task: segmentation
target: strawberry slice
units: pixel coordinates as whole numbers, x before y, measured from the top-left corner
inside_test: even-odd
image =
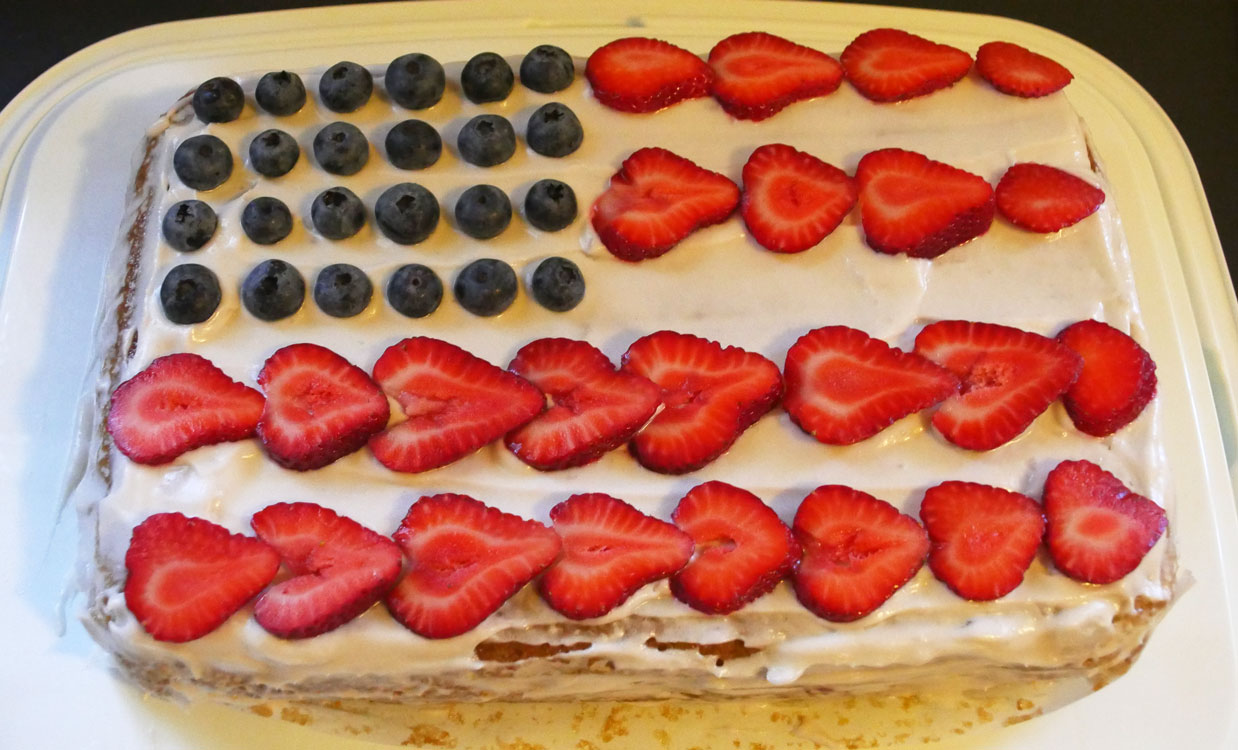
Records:
[[[622,500],[600,493],[574,494],[552,509],[550,515],[555,531],[562,541],[562,556],[539,578],[539,591],[549,606],[569,618],[579,620],[602,616],[624,602],[642,586],[668,576],[682,568],[689,560],[693,551],[693,539],[669,523],[647,516]]]
[[[842,66],[832,57],[819,51],[764,32],[746,32],[727,37],[714,46],[708,57],[708,62],[715,75],[711,92],[726,112],[739,119],[758,121],[772,116],[793,102],[829,94],[838,89],[843,77]]]
[[[1072,324],[1058,334],[1057,340],[1082,357],[1082,366],[1078,378],[1063,395],[1063,403],[1075,426],[1084,433],[1100,437],[1110,435],[1135,420],[1155,395],[1157,386],[1156,366],[1148,352],[1126,333],[1100,321],[1086,320]]]
[[[386,397],[366,373],[333,351],[315,344],[301,343],[281,348],[268,358],[258,376],[258,382],[267,398],[256,430],[268,455],[283,467],[298,470],[318,469],[358,450],[387,425],[390,409]]]
[[[937,43],[905,31],[889,28],[878,28],[860,34],[844,50],[840,58],[846,77],[864,97],[877,102],[899,101],[927,94],[952,85],[964,77],[971,68],[972,58],[968,53],[951,46]]]
[[[762,246],[774,252],[791,253],[801,252],[819,243],[836,228],[857,202],[857,189],[854,181],[843,170],[784,144],[770,144],[756,148],[742,169],[743,191],[740,212],[749,233]]]
[[[679,502],[672,515],[675,525],[691,537],[695,546],[695,553],[689,564],[671,577],[670,588],[675,597],[697,610],[711,614],[726,614],[737,610],[771,590],[793,570],[800,557],[800,548],[790,530],[771,508],[750,492],[723,482],[712,481],[694,487]]]
[[[903,417],[935,405],[958,391],[960,383],[954,374],[919,355],[897,349],[856,329],[840,326],[831,326],[810,331],[795,342],[789,350],[784,368],[786,391],[783,406],[797,425],[820,442],[832,445],[849,445],[871,437]]]
[[[964,321],[939,321],[925,327],[916,338],[915,351],[951,371],[963,382],[960,392],[946,400],[932,417],[932,424],[950,443],[972,450],[988,450],[1002,445],[1019,435],[1075,381],[1081,365],[1078,355],[1052,339],[1008,326]]]
[[[279,571],[279,555],[266,544],[254,538],[231,533],[225,528],[200,518],[187,517],[179,513],[159,513],[149,517],[134,529],[125,558],[128,574],[124,587],[125,603],[147,633],[158,641],[185,642],[197,639],[215,630],[264,588]]]
[[[1072,73],[1056,61],[1015,44],[1002,41],[994,41],[982,45],[976,53],[976,69],[981,76],[998,90],[1006,94],[1030,98],[1041,97],[1064,88],[1073,78]]]
[[[733,213],[739,201],[739,188],[727,177],[700,167],[691,161],[662,148],[642,148],[630,155],[611,179],[608,187],[592,205],[591,223],[601,241],[615,257],[629,261],[638,261],[662,255],[699,228],[722,222]]]
[[[107,430],[117,448],[126,456],[139,464],[156,465],[169,462],[189,450],[216,443],[242,440],[253,435],[263,408],[263,396],[257,391],[233,380],[206,359],[196,354],[177,353],[155,359],[148,367],[117,387],[112,395],[106,422]]]
[[[536,340],[523,347],[509,366],[510,371],[528,380],[545,394],[549,404],[545,411],[506,436],[507,447],[526,464],[543,471],[561,469],[590,463],[628,441],[651,417],[661,402],[661,389],[643,377],[619,371],[602,352],[586,342],[558,338]]]
[[[426,638],[449,638],[472,630],[558,557],[561,546],[558,536],[543,524],[499,511],[463,494],[442,494],[419,498],[411,507],[393,536],[409,561],[408,572],[386,598],[386,605],[394,617],[412,631]]]
[[[777,403],[782,391],[782,378],[777,366],[763,356],[735,347],[726,347],[701,337],[662,330],[633,342],[623,357],[622,369],[649,379],[661,387],[663,408],[630,444],[637,459],[645,467],[662,473],[677,474],[695,470],[709,463],[728,450],[739,436]]]
[[[920,569],[929,550],[929,540],[922,526],[912,517],[902,514],[890,504],[858,490],[838,485],[827,485],[815,489],[800,505],[793,523],[793,532],[803,548],[803,556],[793,576],[794,589],[801,603],[820,617],[835,622],[855,621],[871,613],[886,601]]]
[[[1111,473],[1088,461],[1063,461],[1048,474],[1044,492],[1044,507],[1048,522],[1046,538],[1050,554],[1056,566],[1071,578],[1088,583],[1103,584],[1119,580],[1134,570],[1166,530],[1167,522],[1165,511],[1151,500],[1133,492]]]
[[[650,38],[632,37],[615,40],[595,50],[586,63],[585,73],[596,99],[605,106],[621,111],[640,113],[654,112],[683,100],[707,96],[715,73],[698,55],[667,42]]]
[[[994,216],[994,195],[991,186],[981,177],[911,151],[891,148],[867,153],[860,161],[856,173],[862,224],[867,244],[873,249],[888,254],[904,254],[918,258],[933,258],[988,231]]]
[[[926,491],[919,513],[932,544],[927,563],[935,576],[960,596],[969,600],[988,601],[1005,596],[1021,583],[1038,550],[1045,531],[1045,519],[1039,504],[1027,496],[999,488],[968,482],[947,481]]]
[[[373,367],[373,377],[385,393],[398,401],[407,419],[374,436],[369,443],[370,449],[382,464],[396,471],[415,473],[444,466],[473,452],[533,418],[545,405],[542,393],[522,378],[505,371],[447,342],[427,337],[413,337],[387,348]]]
[[[396,581],[401,571],[402,559],[399,549],[391,540],[332,510],[307,502],[272,504],[253,515],[251,523],[258,537],[275,549],[293,576],[271,587],[257,600],[254,610],[255,620],[267,631],[280,638],[295,639],[312,637],[332,630],[356,618],[380,599]]]
[[[1105,195],[1103,191],[1073,174],[1051,166],[1033,163],[1020,163],[1012,166],[1004,173],[995,190],[996,209],[1011,223],[1034,232],[1049,233],[1071,226],[1095,212],[1104,201]]]

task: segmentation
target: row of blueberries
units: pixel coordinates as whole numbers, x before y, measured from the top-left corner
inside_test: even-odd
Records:
[[[386,69],[384,83],[389,98],[400,106],[414,110],[426,109],[440,102],[446,87],[446,76],[442,65],[430,55],[411,53],[395,58]],[[342,113],[357,111],[369,101],[373,92],[373,76],[367,68],[351,61],[342,61],[330,67],[320,78],[318,90],[320,102],[332,111]],[[492,52],[483,52],[470,59],[461,72],[460,86],[465,96],[475,104],[507,99],[514,86],[514,73],[504,57]],[[527,88],[542,93],[553,93],[568,87],[575,78],[575,66],[570,55],[554,45],[539,45],[525,55],[520,66],[520,82]],[[201,84],[192,96],[192,105],[198,118],[205,122],[228,122],[239,118],[244,107],[244,92],[234,79],[217,76]],[[306,103],[307,93],[302,79],[295,73],[281,71],[268,73],[259,80],[255,90],[255,101],[262,110],[277,116],[286,116],[298,112]]]
[[[226,142],[211,134],[200,134],[186,139],[175,149],[172,168],[186,186],[199,191],[211,190],[226,182],[233,172],[233,156]],[[473,117],[458,132],[456,147],[461,159],[476,166],[489,167],[505,163],[516,153],[517,135],[511,123],[500,115],[484,114]],[[528,147],[542,156],[561,158],[575,152],[584,140],[583,128],[575,113],[562,103],[552,102],[539,107],[528,120],[524,136]],[[326,125],[315,135],[312,145],[314,157],[320,167],[330,174],[346,176],[358,173],[369,161],[370,147],[364,133],[352,123],[337,121]],[[407,170],[428,168],[437,162],[442,152],[442,138],[430,124],[410,118],[388,130],[384,143],[389,161],[398,168]],[[262,176],[274,178],[288,174],[300,159],[300,148],[295,138],[284,130],[268,129],[258,134],[249,144],[248,152],[251,168]]]
[[[302,307],[307,289],[303,276],[292,264],[272,258],[257,265],[241,283],[241,300],[246,309],[260,320],[277,321],[292,315]],[[172,267],[161,284],[160,301],[166,316],[173,324],[190,325],[207,321],[218,308],[223,298],[218,278],[209,268],[193,262]],[[488,317],[503,313],[515,300],[519,285],[516,273],[509,264],[497,259],[477,259],[463,268],[454,279],[453,292],[459,304],[472,314]],[[366,273],[352,264],[337,263],[323,268],[316,276],[313,289],[314,301],[323,312],[335,318],[351,318],[369,307],[374,287]],[[435,271],[421,264],[405,264],[392,273],[386,287],[386,298],[393,309],[410,318],[422,318],[436,311],[443,297],[443,285]],[[565,312],[576,307],[584,297],[585,283],[578,265],[560,256],[543,259],[529,277],[529,292],[540,305],[554,312]]]
[[[386,237],[402,245],[417,244],[429,237],[438,225],[440,213],[439,201],[429,190],[415,183],[400,183],[385,190],[374,204],[374,222]],[[457,200],[454,209],[455,225],[463,232],[474,239],[490,239],[499,235],[510,225],[513,215],[512,202],[504,191],[492,185],[480,184],[467,188]],[[310,219],[318,235],[331,240],[344,240],[357,234],[367,221],[367,210],[361,199],[348,188],[337,186],[321,192],[311,204]],[[525,220],[536,229],[549,232],[559,231],[574,222],[579,212],[575,194],[569,185],[558,180],[544,179],[533,184],[526,194],[523,205]],[[183,252],[198,251],[209,242],[218,228],[218,217],[209,204],[199,200],[185,200],[172,205],[162,219],[162,235],[173,249]],[[288,237],[293,228],[293,214],[284,202],[274,197],[262,196],[248,202],[241,214],[241,228],[250,240],[261,245],[275,244]]]

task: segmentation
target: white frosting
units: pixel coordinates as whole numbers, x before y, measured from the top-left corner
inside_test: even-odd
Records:
[[[1142,336],[1126,247],[1110,206],[1072,228],[1047,236],[1023,232],[998,219],[986,235],[931,262],[883,255],[866,247],[855,211],[819,246],[791,257],[767,252],[746,237],[739,216],[695,234],[661,259],[631,265],[612,258],[588,229],[588,207],[629,152],[647,145],[662,146],[738,181],[747,154],[762,143],[785,142],[852,172],[864,152],[885,147],[909,148],[996,181],[1014,161],[1047,162],[1095,181],[1083,132],[1065,95],[1026,100],[1001,95],[972,76],[945,91],[896,105],[870,104],[847,85],[828,97],[796,104],[761,124],[732,120],[710,99],[689,101],[652,115],[619,115],[590,98],[581,75],[568,91],[542,96],[518,85],[507,101],[479,106],[462,99],[455,63],[443,102],[428,111],[408,112],[385,100],[378,74],[375,97],[359,112],[339,116],[310,104],[298,115],[276,119],[248,105],[239,121],[205,126],[193,119],[168,127],[154,162],[160,189],[147,236],[154,249],[142,293],[138,341],[124,378],[168,351],[196,351],[248,384],[275,349],[298,341],[320,342],[367,370],[387,346],[409,335],[440,336],[502,366],[530,339],[558,335],[588,340],[616,360],[635,338],[666,327],[758,351],[780,364],[797,336],[822,325],[851,325],[906,349],[925,322],[960,318],[999,322],[1051,335],[1070,321],[1096,317]],[[643,470],[622,449],[587,467],[549,474],[533,471],[495,444],[448,467],[418,475],[393,474],[363,450],[321,470],[301,474],[278,467],[254,440],[194,450],[165,467],[140,467],[116,456],[111,492],[98,503],[99,555],[119,571],[131,529],[152,513],[175,510],[248,533],[251,513],[273,502],[311,500],[389,534],[419,495],[462,491],[503,510],[546,521],[549,508],[574,492],[604,490],[664,519],[687,489],[704,480],[723,479],[756,492],[789,521],[803,495],[820,484],[840,482],[872,493],[915,515],[924,488],[948,479],[978,481],[1039,496],[1046,472],[1064,458],[1093,460],[1164,505],[1168,487],[1155,403],[1137,422],[1110,439],[1094,439],[1076,431],[1056,404],[1019,439],[986,454],[948,446],[918,414],[853,447],[827,447],[802,434],[778,408],[743,435],[729,453],[693,475],[669,478]],[[1083,586],[1052,570],[1042,552],[1020,587],[996,603],[961,601],[924,569],[877,612],[853,624],[827,624],[799,606],[786,583],[731,618],[705,617],[669,597],[665,582],[648,586],[598,623],[613,623],[615,631],[572,657],[605,658],[622,670],[652,670],[631,680],[650,689],[650,674],[705,669],[740,690],[801,683],[879,684],[883,668],[901,680],[921,666],[956,660],[1003,669],[1076,670],[1090,657],[1136,652],[1146,633],[1113,622],[1138,597],[1167,602],[1173,552],[1163,539],[1135,572],[1111,586]],[[567,622],[526,589],[470,634],[443,641],[424,640],[401,627],[379,606],[334,632],[303,641],[282,641],[264,632],[244,611],[200,641],[179,645],[157,644],[142,632],[114,590],[108,600],[109,623],[96,634],[108,647],[134,660],[182,662],[197,676],[211,669],[237,672],[272,686],[364,676],[389,682],[479,668],[473,647],[484,639],[554,641],[548,628]],[[273,324],[256,321],[239,304],[239,282],[253,265],[274,256],[299,267],[311,289],[316,271],[333,262],[351,262],[369,273],[377,293],[364,314],[342,322],[317,310],[311,298],[293,318]],[[562,315],[539,308],[523,288],[513,308],[497,318],[473,318],[450,298],[453,273],[475,257],[501,257],[526,278],[537,258],[561,254],[580,264],[588,285],[584,304]],[[370,224],[350,240],[332,243],[314,234],[307,215],[314,195],[333,184],[350,187],[370,208],[387,185],[419,181],[441,199],[444,219],[429,240],[411,247],[394,244]],[[522,134],[530,112],[547,101],[565,101],[585,125],[585,144],[568,158],[546,158],[520,147],[509,163],[488,169],[465,164],[453,151],[461,124],[482,111],[505,114]],[[564,232],[540,233],[518,218],[494,241],[473,241],[451,226],[453,201],[468,185],[485,182],[506,189],[518,211],[529,185],[548,176],[574,187],[582,216]],[[222,307],[208,323],[187,327],[168,324],[158,304],[158,285],[169,268],[183,262],[201,262],[218,272],[225,293]],[[203,131],[221,136],[236,156],[233,178],[214,191],[197,196],[170,173],[170,153],[181,140]],[[407,262],[422,262],[438,271],[448,291],[438,312],[421,320],[406,319],[389,308],[382,293],[391,271]],[[313,164],[311,141],[321,125],[337,118],[358,124],[372,142],[369,164],[354,177],[333,177]],[[220,216],[220,229],[208,246],[193,255],[174,252],[160,239],[157,225],[170,204],[193,196],[207,200]],[[446,147],[439,163],[424,171],[398,171],[383,158],[386,129],[407,116],[424,119],[440,130]],[[283,199],[298,220],[291,236],[272,247],[254,245],[239,228],[243,205],[262,194]],[[249,140],[269,126],[288,130],[303,147],[292,173],[274,180],[260,177],[244,163]],[[485,687],[539,698],[589,694],[615,686],[600,679],[567,680],[530,665],[508,684]],[[716,643],[740,638],[760,653],[719,666],[694,651],[645,647],[651,635],[659,640]],[[308,90],[316,89],[317,73],[304,76]]]

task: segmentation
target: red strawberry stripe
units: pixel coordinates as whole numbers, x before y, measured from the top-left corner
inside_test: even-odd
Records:
[[[586,63],[585,74],[598,101],[608,107],[622,111],[642,113],[653,112],[683,100],[708,95],[714,72],[701,58],[686,50],[661,40],[634,37],[616,40],[595,50]]]
[[[408,572],[385,600],[393,616],[414,632],[428,638],[449,638],[472,630],[556,558],[562,545],[557,535],[542,524],[499,511],[465,495],[443,494],[420,498],[410,509],[394,537],[409,559]]]
[[[369,609],[395,582],[401,570],[402,560],[399,550],[392,541],[350,519],[312,503],[276,503],[256,513],[251,522],[258,537],[276,549],[294,576],[269,588],[255,604],[255,619],[269,632],[282,638],[308,638],[335,629]]]
[[[961,79],[971,69],[972,57],[962,50],[932,41],[898,29],[880,28],[862,33],[845,48],[840,58],[846,77],[864,97],[879,102],[899,101],[927,94],[949,86]]]
[[[259,392],[232,380],[208,360],[196,354],[176,353],[156,359],[145,369],[116,388],[112,395],[107,418],[107,429],[118,450],[135,462],[153,465],[163,464],[192,449],[221,442],[241,440],[252,436],[263,408],[263,397]]]
[[[831,326],[810,331],[794,343],[788,352],[785,368],[786,392],[783,405],[795,423],[820,442],[835,445],[848,445],[871,437],[903,417],[935,405],[958,390],[959,380],[947,370],[916,354],[903,352],[857,330],[840,326]]]
[[[928,563],[935,576],[963,598],[974,600],[993,600],[1006,595],[1020,584],[1040,545],[1045,529],[1045,520],[1039,504],[1024,495],[998,488],[969,482],[949,481],[928,489],[922,502],[920,514],[932,543]]]
[[[998,90],[1011,95],[1026,97],[1040,97],[1060,90],[1072,80],[1073,76],[1067,68],[1049,58],[1012,43],[997,41],[981,45],[976,56],[976,66],[978,73]]]
[[[739,188],[727,177],[700,167],[693,162],[662,148],[641,148],[629,156],[593,205],[591,217],[592,224],[600,239],[611,253],[622,260],[637,261],[662,255],[699,228],[722,222],[733,213],[739,201]]]
[[[714,481],[695,486],[678,504],[672,515],[673,522],[693,539],[696,551],[690,563],[670,578],[671,590],[676,597],[699,611],[716,614],[726,614],[765,594],[793,569],[799,558],[800,548],[789,528],[779,519],[776,513],[752,493],[725,483]]]
[[[996,207],[1005,218],[1016,225],[1034,232],[1049,233],[1071,226],[1095,212],[1105,199],[1103,191],[1069,172],[1047,165],[1031,163],[1020,163],[1012,166],[1004,173],[995,190]]]
[[[854,206],[858,195],[855,183],[845,172],[808,154],[783,144],[769,144],[758,148],[750,156],[743,169],[744,189],[741,204],[741,215],[752,237],[764,247],[775,252],[800,252],[817,244],[837,227]]]
[[[843,77],[842,66],[831,57],[821,52],[764,32],[749,32],[733,35],[719,42],[710,52],[708,60],[715,74],[711,92],[726,111],[738,119],[761,120],[773,115],[792,102],[831,93],[839,87]]]
[[[551,402],[547,409],[528,423],[507,435],[506,444],[521,460],[538,469],[551,470],[586,464],[628,441],[650,418],[660,403],[661,389],[643,377],[618,371],[603,353],[586,342],[563,339],[542,339],[529,343],[518,352],[509,369],[537,386]]]
[[[587,619],[601,616],[624,602],[642,586],[676,572],[688,562],[694,549],[692,539],[674,526],[644,514],[623,501],[601,493],[576,494],[553,508],[550,515],[555,529],[563,544],[562,557],[539,579],[539,591],[549,606],[570,619]]]
[[[399,403],[407,419],[370,439],[370,448],[381,463],[396,471],[419,472],[446,465],[473,452],[533,418],[546,405],[542,393],[526,381],[446,342],[426,337],[417,337],[404,340],[388,348],[375,364],[372,375],[382,389]]]
[[[1156,393],[1157,381],[1155,364],[1148,352],[1126,333],[1099,321],[1087,320],[1072,324],[1058,334],[1057,339],[1081,357],[1083,363],[1078,378],[1063,395],[1063,402],[1076,427],[1086,433],[1097,436],[1109,435],[1136,419]]]
[[[257,432],[271,458],[285,467],[301,470],[320,468],[363,447],[370,437],[383,429],[389,420],[389,407],[386,397],[366,373],[335,353],[319,345],[304,343],[284,347],[268,358],[257,379],[267,396]]]
[[[275,576],[279,567],[279,556],[273,549],[259,540],[230,532],[223,527],[199,518],[187,517],[179,513],[160,513],[149,517],[134,529],[124,560],[128,574],[124,588],[126,605],[146,631],[158,641],[185,642],[197,639],[215,630],[264,588]]]

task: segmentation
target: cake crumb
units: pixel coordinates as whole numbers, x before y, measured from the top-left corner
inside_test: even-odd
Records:
[[[604,742],[611,742],[615,737],[622,736],[627,736],[629,732],[625,718],[621,717],[625,707],[619,706],[615,706],[609,713],[605,719],[601,731],[601,737]]]
[[[285,707],[281,709],[280,718],[286,721],[300,725],[305,726],[311,724],[312,718],[309,714],[291,707]]]
[[[529,743],[522,738],[516,738],[509,743],[498,740],[498,747],[502,750],[546,750],[545,745]]]
[[[670,735],[665,729],[656,729],[653,733],[656,738],[663,748],[670,748]]]
[[[577,750],[598,750],[597,746],[591,742],[584,739],[578,741],[576,746]]]
[[[440,728],[426,724],[420,724],[412,727],[409,736],[400,745],[405,746],[429,746],[449,748],[456,748],[456,739],[451,734]]]
[[[268,718],[273,715],[273,710],[268,704],[259,704],[250,707],[251,712],[260,716]]]

